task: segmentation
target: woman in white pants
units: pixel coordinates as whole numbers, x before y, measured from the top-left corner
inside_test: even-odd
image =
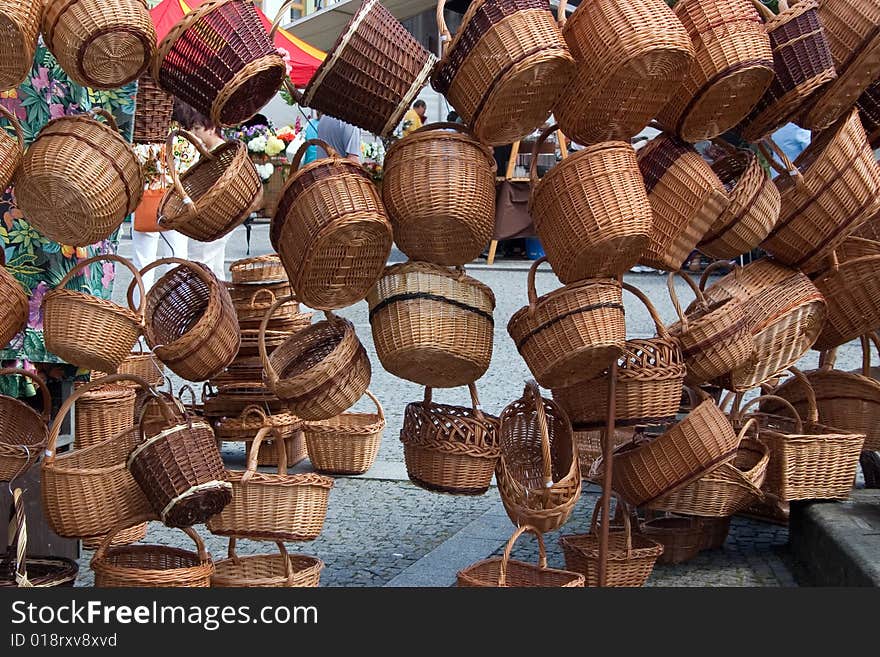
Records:
[[[158,232],[143,232],[132,229],[133,264],[139,271],[159,258],[159,252],[162,257],[173,257],[186,259],[190,257],[188,249],[189,238],[173,230]],[[143,276],[143,281],[145,289],[149,290],[152,286],[155,279],[156,269],[152,269]]]

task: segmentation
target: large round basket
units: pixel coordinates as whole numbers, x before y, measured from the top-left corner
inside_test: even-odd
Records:
[[[42,33],[47,46],[67,75],[80,85],[97,89],[116,89],[139,78],[147,69],[156,47],[156,31],[145,0],[116,0],[109,2],[98,0],[45,0],[42,24]]]
[[[496,162],[489,149],[478,142],[469,129],[458,123],[434,123],[422,127],[392,145],[385,156],[382,196],[393,230],[395,244],[411,259],[449,266],[465,265],[477,258],[492,238],[494,229],[496,188],[495,183]]]
[[[533,262],[528,275],[528,287],[529,305],[518,310],[510,319],[507,330],[536,380],[547,388],[565,387],[592,378],[610,366],[612,362],[623,354],[626,336],[622,290],[619,282],[612,279],[592,279],[565,286],[538,298],[535,287],[535,276],[538,266],[547,259],[542,257]]]
[[[21,284],[5,267],[5,252],[0,248],[0,294],[5,301],[0,310],[0,344],[7,345],[17,333],[25,328],[29,314],[29,298]]]
[[[358,413],[348,412],[323,421],[305,423],[303,429],[309,458],[314,468],[319,472],[334,474],[362,474],[372,466],[377,456],[386,422],[383,408],[374,394],[367,390],[366,394],[376,407],[376,413]]]
[[[590,278],[613,277],[623,274],[636,264],[648,243],[652,227],[652,213],[633,148],[628,143],[612,141],[590,146],[564,159],[540,180],[537,174],[538,148],[558,126],[547,127],[533,146],[531,161],[531,193],[528,207],[538,236],[554,271],[563,283],[567,284]]]
[[[3,42],[0,46],[0,89],[16,89],[26,79],[32,68],[40,31],[44,0],[0,0],[0,31],[4,36]]]
[[[20,163],[25,150],[24,135],[21,124],[13,113],[4,106],[0,105],[0,118],[6,119],[14,132],[14,136],[9,134],[7,130],[0,127],[0,189],[6,190],[10,183]],[[0,4],[0,30],[2,27],[2,4]]]
[[[163,89],[210,117],[217,126],[234,126],[246,121],[257,113],[278,91],[287,75],[284,61],[281,54],[274,45],[251,0],[209,0],[203,2],[173,27],[161,43],[152,64],[151,74]]]
[[[174,130],[166,137],[166,161],[173,183],[163,198],[158,211],[160,225],[167,229],[175,230],[193,239],[204,242],[210,242],[220,239],[246,220],[257,203],[262,189],[262,182],[248,153],[247,145],[239,140],[228,141],[209,152],[195,135],[183,130]],[[178,136],[190,142],[200,154],[200,159],[180,177],[177,172],[173,146]]]
[[[144,191],[143,171],[132,146],[119,133],[113,116],[101,109],[93,109],[89,115],[59,117],[46,124],[26,151],[16,178],[16,203],[21,208],[32,227],[51,240],[73,247],[90,245],[108,238],[139,205]],[[91,117],[98,113],[108,121],[106,126]]]
[[[137,144],[157,144],[165,141],[171,128],[174,101],[173,96],[167,94],[149,74],[145,73],[139,78],[134,121],[133,141]]]
[[[640,526],[639,530],[642,535],[661,544],[664,550],[657,559],[657,563],[666,564],[675,564],[687,562],[697,556],[701,550],[704,542],[704,530],[696,517],[685,517],[678,515],[663,515],[655,516],[651,514]]]
[[[288,554],[283,542],[276,542],[280,554],[263,554],[240,557],[235,552],[236,537],[231,537],[229,543],[228,558],[215,563],[215,572],[211,579],[211,586],[217,588],[227,587],[240,588],[266,588],[317,587],[324,564],[320,559],[302,554]]]
[[[42,412],[39,413],[22,400],[0,394],[0,481],[11,481],[24,472],[38,460],[48,441],[49,435],[47,424],[51,418],[52,408],[51,395],[43,380],[37,375],[22,369],[12,368],[2,368],[0,372],[0,376],[23,376],[32,381],[41,395]]]
[[[614,140],[629,140],[643,129],[667,103],[689,71],[694,61],[694,49],[689,36],[679,20],[665,3],[648,0],[636,0],[624,3],[608,0],[580,3],[566,22],[567,0],[559,2],[558,16],[564,38],[576,62],[576,71],[570,83],[564,88],[554,108],[554,114],[565,134],[579,144],[591,144]]]
[[[482,142],[491,145],[505,145],[523,138],[541,126],[547,119],[560,94],[574,72],[574,63],[546,0],[518,0],[511,2],[496,0],[480,0],[470,3],[455,37],[451,38],[444,16],[445,0],[438,0],[437,20],[445,55],[432,74],[432,86],[444,95]]]
[[[112,438],[134,427],[134,416],[137,393],[134,387],[127,385],[110,385],[94,388],[79,398],[75,407],[74,438],[74,449],[85,448]]]
[[[338,154],[323,140],[307,140],[298,151],[291,166],[292,174],[285,185],[270,231],[271,240],[279,255],[298,299],[310,307],[323,310],[345,307],[364,299],[384,269],[392,245],[392,228],[375,185],[364,168]],[[320,145],[330,155],[298,168],[307,148],[314,145]]]
[[[120,365],[131,353],[141,334],[143,326],[144,287],[140,275],[131,262],[119,256],[108,254],[101,255],[78,262],[61,280],[56,288],[46,293],[42,302],[44,314],[44,334],[47,349],[66,361],[84,368],[111,373],[115,373]],[[101,261],[111,261],[121,263],[135,275],[132,285],[137,284],[140,294],[140,307],[125,308],[85,292],[64,289],[77,273],[85,267]]]
[[[498,440],[498,418],[482,413],[474,384],[469,384],[472,404],[471,408],[434,403],[431,388],[426,388],[423,402],[413,402],[407,405],[400,435],[409,479],[421,488],[437,492],[465,495],[481,495],[488,491],[500,452]]]
[[[695,61],[681,86],[671,97],[670,101],[657,116],[658,120],[684,140],[692,143],[717,136],[736,126],[757,104],[774,79],[773,55],[769,38],[755,8],[749,0],[680,0],[672,8],[692,39],[696,54]]]
[[[377,354],[384,368],[398,377],[429,387],[458,387],[474,382],[487,371],[492,354],[493,342],[495,297],[490,288],[466,274],[463,268],[452,270],[428,263],[408,262],[389,266],[367,297],[370,309],[370,322]]]

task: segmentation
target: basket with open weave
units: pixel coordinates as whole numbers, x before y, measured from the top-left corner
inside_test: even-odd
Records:
[[[276,544],[280,554],[262,554],[239,557],[235,552],[236,538],[230,537],[227,559],[215,562],[215,571],[211,579],[211,587],[258,588],[283,587],[317,587],[324,564],[320,559],[302,554],[288,554],[283,542],[277,540]]]
[[[51,417],[52,409],[51,395],[44,381],[34,373],[19,368],[2,368],[0,372],[0,376],[23,376],[32,381],[40,395],[42,412],[38,412],[28,404],[19,399],[0,394],[0,481],[10,481],[24,472],[38,460],[49,439],[48,423]]]
[[[18,281],[5,267],[5,252],[0,248],[0,293],[5,302],[0,310],[0,343],[7,345],[17,333],[25,328],[29,313],[29,297],[25,292],[23,287]]]
[[[24,135],[21,125],[14,113],[4,106],[0,106],[0,118],[5,119],[14,131],[14,135],[10,135],[7,130],[0,126],[0,188],[5,190],[11,182],[23,156],[25,148]],[[0,20],[2,20],[2,7],[0,7]]]
[[[374,394],[367,390],[365,394],[376,405],[376,413],[362,413],[348,412],[326,420],[314,422],[305,422],[303,429],[309,458],[314,468],[319,472],[334,474],[360,474],[365,472],[371,467],[377,456],[386,422],[383,408]]]
[[[0,22],[3,26],[4,41],[0,46],[0,89],[4,90],[17,88],[26,79],[32,68],[40,31],[43,8],[43,0],[0,0]]]
[[[74,423],[74,449],[84,448],[114,437],[134,426],[135,403],[137,395],[134,387],[127,385],[111,385],[92,389],[79,398],[76,405]]]

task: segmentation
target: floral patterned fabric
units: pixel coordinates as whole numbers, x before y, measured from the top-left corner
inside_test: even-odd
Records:
[[[0,345],[0,362],[5,366],[22,366],[28,369],[38,369],[51,378],[68,378],[87,374],[71,366],[65,365],[55,356],[47,351],[43,336],[43,320],[40,306],[45,293],[57,285],[67,273],[83,260],[96,255],[116,252],[118,232],[102,242],[87,247],[75,248],[53,242],[32,228],[24,214],[15,204],[14,189],[10,188],[0,193],[0,245],[4,250],[8,269],[30,294],[30,311],[27,328],[7,345]],[[42,43],[37,50],[31,75],[18,89],[0,93],[0,103],[13,112],[21,122],[26,142],[30,143],[48,121],[61,116],[79,114],[96,107],[103,107],[114,114],[123,133],[130,139],[135,102],[136,82],[118,90],[102,91],[84,88],[71,81]],[[110,299],[115,273],[114,263],[99,263],[81,269],[67,287]],[[34,392],[27,380],[16,377],[1,377],[0,393],[26,397]]]

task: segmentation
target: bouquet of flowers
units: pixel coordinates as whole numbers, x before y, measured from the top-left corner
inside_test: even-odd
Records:
[[[364,167],[376,183],[383,179],[384,171],[383,167],[385,154],[385,145],[380,141],[376,142],[364,142],[361,146],[361,153]]]
[[[294,141],[300,131],[294,127],[290,126],[285,126],[276,132],[276,136],[280,139],[287,145]]]

